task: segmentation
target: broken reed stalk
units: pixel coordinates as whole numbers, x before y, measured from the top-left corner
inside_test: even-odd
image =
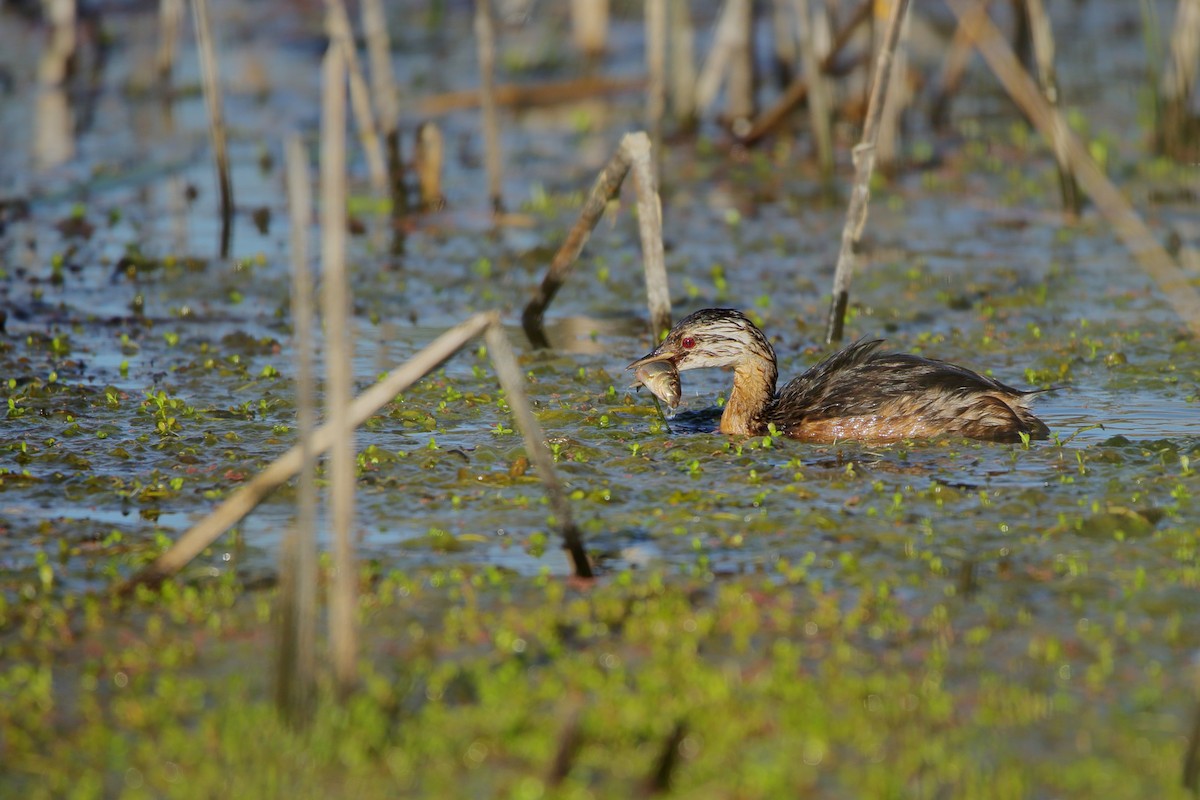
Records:
[[[313,364],[314,318],[312,276],[308,256],[308,228],[313,213],[306,152],[299,135],[294,133],[288,136],[285,146],[290,219],[290,246],[292,277],[291,305],[296,363],[297,434],[300,448],[300,463],[295,522],[285,534],[281,551],[276,689],[277,704],[283,716],[297,723],[306,721],[311,715],[315,681],[316,587],[318,581],[315,526],[318,512],[315,477],[316,455],[311,441],[316,424]]]
[[[209,118],[209,128],[219,184],[221,223],[220,244],[219,252],[222,259],[228,258],[231,244],[233,205],[233,195],[225,124],[223,118],[223,105],[207,0],[193,0],[192,7],[200,62],[202,87]]]
[[[48,45],[38,64],[38,78],[43,87],[61,86],[69,76],[76,53],[78,37],[77,32],[77,9],[75,0],[44,0],[43,5],[51,26],[51,30]]]
[[[671,306],[664,252],[662,212],[653,150],[649,137],[643,132],[634,132],[623,137],[621,147],[629,152],[637,197],[639,231],[641,243],[648,305],[654,342],[658,342],[671,328]]]
[[[842,340],[850,281],[854,268],[855,249],[866,223],[870,196],[870,182],[874,167],[877,143],[884,103],[890,81],[892,64],[902,25],[908,6],[908,0],[894,0],[884,37],[878,54],[862,140],[851,152],[855,170],[855,178],[841,239],[841,245],[835,272],[832,301],[826,334],[826,344]]]
[[[1179,267],[1121,193],[1091,158],[1086,149],[1064,123],[1055,122],[1061,113],[1047,104],[1034,82],[1022,67],[1001,33],[987,16],[977,17],[971,31],[975,45],[1014,101],[1027,115],[1044,138],[1050,142],[1056,126],[1065,132],[1064,140],[1071,167],[1082,189],[1091,199],[1100,213],[1111,225],[1116,235],[1157,285],[1164,298],[1196,337],[1200,337],[1200,296]],[[948,0],[949,5],[961,22],[969,13],[964,0]]]
[[[156,69],[159,81],[163,87],[168,87],[172,79],[184,11],[183,0],[160,0],[159,15],[159,46],[156,56]]]
[[[661,176],[658,160],[661,156],[662,128],[665,109],[666,87],[667,9],[667,0],[645,0],[645,26],[647,71],[646,108],[646,125],[649,132],[654,160],[654,173],[657,178]]]
[[[822,182],[828,186],[833,180],[834,164],[832,118],[830,106],[831,96],[829,84],[822,71],[816,48],[815,26],[808,0],[793,0],[793,10],[804,76],[808,85],[808,107],[810,124],[815,147],[815,152]]]
[[[1200,0],[1179,0],[1173,29],[1169,59],[1162,76],[1162,105],[1157,134],[1159,149],[1165,154],[1177,159],[1190,159],[1194,162],[1200,155],[1200,147],[1197,143],[1200,125],[1192,113],[1190,105],[1200,70]]]
[[[341,51],[349,74],[351,103],[358,133],[363,148],[372,190],[380,197],[387,196],[388,188],[387,170],[368,89],[359,61],[352,27],[342,0],[326,0],[327,14],[327,32],[330,39]]]
[[[639,180],[639,220],[650,312],[656,340],[661,332],[670,326],[669,292],[666,285],[665,268],[662,264],[661,206],[648,161],[649,140],[644,132],[626,134],[613,156],[600,173],[577,219],[553,259],[540,285],[522,312],[522,322],[525,333],[533,346],[540,348],[550,347],[544,328],[544,312],[563,284],[609,202],[619,194],[624,179],[636,158],[645,158],[649,175],[646,180]]]
[[[495,36],[491,5],[491,0],[476,0],[474,24],[480,71],[480,94],[488,191],[489,199],[494,212],[499,213],[503,210],[502,191],[502,174],[498,114],[495,93]]]
[[[609,0],[571,0],[570,11],[572,27],[572,37],[575,45],[589,58],[596,58],[602,55],[606,49],[610,6]]]
[[[393,216],[403,215],[407,210],[407,198],[404,167],[400,145],[399,123],[400,115],[398,92],[392,69],[390,39],[382,0],[363,0],[361,8],[362,24],[366,40],[370,69],[370,84],[386,151],[387,165]]]
[[[696,116],[696,72],[694,60],[694,46],[695,34],[688,0],[670,0],[670,18],[668,29],[670,37],[669,58],[671,109],[678,125],[687,129],[694,125]]]
[[[760,115],[747,130],[739,136],[739,141],[746,146],[752,145],[759,141],[779,125],[799,103],[803,102],[808,95],[809,87],[806,74],[796,79],[789,85],[772,106]],[[834,37],[834,41],[829,51],[820,61],[819,72],[824,75],[833,70],[840,54],[851,40],[856,29],[870,18],[873,0],[864,0]]]
[[[1055,66],[1055,46],[1051,24],[1042,0],[1024,0],[1030,24],[1032,45],[1037,68],[1039,85],[1043,96],[1050,107],[1057,110],[1059,104],[1059,94]],[[1050,139],[1057,167],[1060,189],[1064,209],[1069,215],[1078,216],[1082,209],[1082,199],[1076,179],[1071,170],[1064,141],[1065,121],[1061,114],[1056,113]]]
[[[421,208],[426,210],[440,208],[445,203],[442,191],[442,174],[444,159],[444,140],[440,129],[435,122],[425,121],[416,130],[416,142],[414,150],[414,167],[417,174],[419,195]]]
[[[524,389],[524,378],[508,338],[497,320],[486,329],[485,336],[489,354],[508,404],[521,431],[528,457],[536,470],[546,492],[563,540],[563,545],[571,560],[575,578],[591,579],[594,575],[582,542],[582,537],[573,519],[569,501],[555,470],[553,458]]]
[[[355,479],[354,425],[349,412],[352,384],[353,338],[349,329],[352,319],[345,264],[347,222],[346,161],[346,60],[344,48],[333,41],[324,56],[320,154],[322,306],[325,335],[325,394],[326,418],[335,435],[329,458],[329,503],[332,534],[334,579],[330,597],[329,632],[336,684],[343,697],[352,687],[357,675],[357,580],[353,536]]]
[[[119,594],[128,594],[140,585],[154,586],[184,567],[231,527],[239,522],[270,494],[297,474],[303,466],[303,448],[297,443],[231,495],[207,516],[183,534],[177,542],[150,565],[134,575],[119,588]],[[444,333],[403,365],[392,371],[357,397],[349,407],[349,420],[355,426],[361,425],[399,394],[443,363],[498,318],[495,311],[476,315]],[[328,422],[315,429],[310,441],[313,454],[319,455],[328,451],[340,433]]]

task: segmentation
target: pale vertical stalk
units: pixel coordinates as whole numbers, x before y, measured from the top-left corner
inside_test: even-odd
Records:
[[[603,54],[607,47],[607,39],[610,4],[609,0],[572,0],[571,5],[572,37],[576,46],[589,58],[596,58]]]
[[[156,67],[160,82],[164,85],[169,85],[172,79],[184,12],[183,0],[160,0],[159,15],[159,46],[156,56]]]
[[[362,21],[368,52],[372,92],[386,151],[388,175],[394,215],[403,214],[407,209],[407,197],[404,181],[404,171],[399,132],[400,108],[397,88],[392,68],[390,40],[386,15],[381,0],[363,0],[361,10]]]
[[[1164,299],[1181,318],[1193,336],[1200,337],[1200,295],[1176,263],[1118,189],[1090,157],[1086,148],[1064,124],[1066,146],[1072,169],[1081,187],[1133,257],[1156,283]],[[987,16],[974,18],[970,35],[983,57],[1011,97],[1032,121],[1044,138],[1049,140],[1060,112],[1048,106],[1034,82],[1021,66],[1000,32]],[[968,8],[963,0],[949,0],[948,4],[961,21],[967,18]]]
[[[652,154],[655,176],[661,176],[659,160],[661,153],[663,116],[665,107],[666,86],[667,8],[667,0],[645,0],[645,24],[647,79],[647,97],[646,122],[652,145]]]
[[[889,81],[880,122],[879,135],[876,150],[876,163],[886,169],[895,165],[901,149],[900,140],[903,114],[911,99],[911,94],[908,83],[908,60],[906,43],[909,29],[907,16],[901,23],[900,36],[893,59],[891,75]]]
[[[480,95],[484,138],[485,162],[488,184],[488,194],[493,210],[498,213],[502,210],[502,173],[498,113],[495,92],[495,36],[491,5],[491,0],[476,0],[474,27],[478,52],[480,75]]]
[[[877,58],[862,139],[852,152],[855,169],[855,178],[841,239],[841,245],[836,267],[830,313],[827,327],[826,342],[832,343],[842,338],[850,282],[854,269],[855,249],[867,221],[870,192],[870,182],[874,167],[876,145],[887,87],[891,74],[891,67],[903,20],[908,7],[908,0],[894,0],[885,35]]]
[[[229,257],[232,232],[233,192],[228,154],[226,129],[223,117],[223,104],[207,0],[193,0],[192,6],[201,70],[202,86],[209,118],[209,126],[219,186],[221,221],[220,245],[219,252],[222,259]]]
[[[827,185],[832,182],[834,165],[832,137],[832,120],[830,110],[829,82],[821,70],[813,20],[809,0],[793,0],[793,9],[804,74],[808,85],[808,109],[817,160],[823,183]]]
[[[414,167],[417,175],[420,201],[422,209],[438,209],[444,204],[442,189],[442,174],[444,159],[444,144],[442,132],[435,122],[427,121],[419,126],[416,133],[416,142],[414,152]]]
[[[733,9],[732,14],[734,21],[734,47],[730,62],[727,86],[727,113],[734,126],[745,126],[754,115],[756,109],[755,96],[755,86],[756,82],[752,47],[753,7],[751,0],[726,0]]]
[[[43,5],[51,27],[48,45],[39,62],[38,69],[39,82],[44,86],[59,86],[65,82],[77,48],[77,10],[75,0],[43,0]]]
[[[1196,141],[1197,135],[1193,132],[1189,137],[1189,128],[1193,126],[1190,103],[1194,93],[1200,69],[1200,0],[1179,0],[1171,41],[1171,47],[1168,62],[1162,76],[1161,96],[1162,112],[1159,118],[1158,140],[1162,152],[1175,158],[1191,158],[1194,162],[1200,150]]]
[[[669,55],[670,63],[670,88],[672,112],[678,124],[689,127],[694,123],[696,115],[696,71],[694,59],[694,44],[695,34],[688,0],[670,0],[670,21],[668,28],[670,39]]]
[[[703,65],[696,83],[695,94],[695,103],[698,113],[703,114],[708,111],[716,99],[738,45],[737,40],[739,33],[737,15],[742,0],[730,0],[723,6],[716,28],[708,56]]]
[[[593,578],[593,573],[582,543],[582,536],[573,519],[569,501],[557,475],[552,455],[524,390],[524,377],[507,336],[497,320],[486,329],[485,336],[490,356],[511,411],[522,434],[527,455],[544,487],[563,539],[564,546],[571,559],[575,576],[582,578]]]
[[[127,580],[119,589],[119,593],[127,595],[140,585],[155,585],[185,566],[208,547],[227,530],[241,520],[269,495],[299,472],[303,463],[302,448],[298,443],[232,493],[205,517],[190,528],[165,552],[152,563]],[[359,426],[404,391],[450,357],[497,319],[494,312],[476,315],[447,331],[403,365],[395,369],[356,398],[350,407],[350,424]],[[322,454],[347,437],[329,421],[314,430],[310,443],[315,456]]]
[[[353,539],[355,472],[354,428],[349,411],[352,381],[353,338],[349,329],[352,321],[345,269],[346,209],[346,70],[344,49],[333,43],[326,52],[323,68],[323,100],[320,155],[321,205],[322,303],[325,334],[326,416],[336,437],[329,456],[329,504],[333,543],[334,578],[329,615],[330,636],[336,682],[341,695],[349,692],[356,679],[357,632],[356,627],[357,585]]]
[[[301,466],[299,472],[296,521],[285,534],[281,556],[279,603],[280,609],[276,699],[282,713],[296,722],[306,721],[311,714],[316,660],[315,653],[317,562],[315,536],[317,501],[315,478],[316,454],[312,441],[316,422],[313,368],[313,335],[314,319],[312,277],[309,262],[308,243],[312,206],[307,157],[299,134],[288,135],[285,148],[291,232],[292,297],[291,302],[296,360],[297,437],[299,441]]]
[[[388,193],[387,169],[368,89],[359,61],[351,24],[342,0],[326,0],[328,34],[331,40],[342,52],[345,66],[349,74],[351,105],[368,168],[368,172],[373,191],[382,197]]]
[[[1055,48],[1051,24],[1042,0],[1025,0],[1030,25],[1033,51],[1037,68],[1039,84],[1044,98],[1052,108],[1059,108],[1059,95],[1055,67]],[[1066,151],[1065,137],[1066,131],[1058,126],[1065,123],[1062,115],[1056,114],[1050,140],[1056,162],[1064,210],[1069,214],[1078,216],[1082,207],[1082,197],[1071,169]]]
[[[671,305],[664,256],[661,204],[653,162],[649,137],[643,132],[636,132],[625,135],[620,148],[626,151],[635,180],[637,196],[639,230],[641,241],[648,303],[654,340],[659,341],[671,327]]]

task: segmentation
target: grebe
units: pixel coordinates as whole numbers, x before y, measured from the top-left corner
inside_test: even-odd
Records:
[[[1027,408],[1033,391],[1019,390],[960,366],[911,354],[878,352],[882,339],[863,339],[832,354],[776,392],[777,362],[774,350],[762,331],[740,312],[732,309],[702,309],[681,320],[654,351],[628,366],[636,371],[656,362],[668,362],[680,371],[709,367],[733,367],[733,387],[720,419],[721,434],[761,435],[773,424],[783,434],[802,441],[828,443],[843,440],[884,442],[952,435],[997,442],[1017,442],[1023,433],[1034,439],[1047,438],[1050,429]]]

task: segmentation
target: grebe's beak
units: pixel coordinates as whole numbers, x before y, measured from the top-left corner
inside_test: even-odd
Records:
[[[666,362],[674,364],[676,356],[671,352],[660,347],[649,354],[633,362],[627,366],[626,370],[635,370],[649,364],[659,362]]]

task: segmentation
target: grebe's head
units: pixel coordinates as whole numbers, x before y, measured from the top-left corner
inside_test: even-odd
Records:
[[[762,332],[741,312],[731,309],[703,309],[693,313],[675,325],[664,340],[654,351],[629,365],[629,369],[636,369],[652,362],[669,361],[680,371],[709,367],[731,367],[747,361],[756,360],[767,361],[774,370],[775,357],[773,349]]]

